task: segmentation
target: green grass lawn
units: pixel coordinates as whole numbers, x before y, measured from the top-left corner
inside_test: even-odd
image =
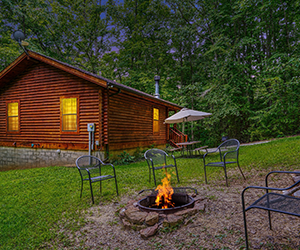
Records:
[[[80,178],[77,168],[56,167],[38,168],[0,172],[0,249],[55,249],[58,243],[68,246],[70,242],[62,231],[74,232],[84,225],[84,211],[92,206],[88,183],[85,183],[82,200],[80,196]],[[240,164],[247,178],[251,178],[251,172],[256,170],[268,172],[273,169],[300,169],[300,136],[275,140],[268,143],[250,146],[241,146],[240,151]],[[143,189],[154,188],[153,182],[149,183],[148,178],[148,167],[145,161],[127,165],[115,166],[117,175],[120,196],[136,193]],[[174,175],[172,186],[186,186],[204,183],[203,160],[198,158],[177,158],[178,169],[181,183],[177,185]],[[94,189],[95,206],[106,202],[118,201],[113,180],[103,182],[103,192],[100,196],[97,183],[93,185]],[[218,178],[225,183],[224,174],[219,174],[222,169],[208,168],[209,181]],[[235,165],[228,168],[236,168],[236,178],[242,178]],[[158,173],[157,181],[163,178],[163,173]]]

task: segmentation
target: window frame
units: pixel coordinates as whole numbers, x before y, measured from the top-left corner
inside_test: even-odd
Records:
[[[20,100],[10,100],[12,101],[7,101],[6,104],[6,115],[5,113],[6,121],[6,132],[11,134],[15,134],[20,133]],[[18,103],[18,130],[9,130],[9,123],[8,125],[9,121],[8,110],[8,105],[11,103]]]
[[[152,120],[153,134],[158,135],[160,134],[160,109],[157,107],[153,106],[152,111]],[[154,117],[154,109],[157,109],[158,111],[158,120],[155,120]],[[154,122],[157,121],[158,125],[157,124],[158,128],[158,131],[154,131],[155,125],[154,127]]]
[[[73,96],[61,96],[60,99],[60,130],[61,134],[79,134],[79,96],[75,96],[71,95]],[[72,98],[76,98],[77,103],[76,122],[76,131],[64,131],[63,128],[63,99],[69,99]]]

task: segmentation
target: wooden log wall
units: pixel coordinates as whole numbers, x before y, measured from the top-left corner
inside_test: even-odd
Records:
[[[96,129],[95,136],[95,140],[102,141],[101,135],[102,133],[100,112],[102,104],[101,101],[102,92],[100,87],[94,84],[58,69],[43,63],[35,63],[30,66],[20,75],[0,89],[0,146],[12,146],[15,141],[17,147],[29,147],[33,144],[38,148],[82,149],[88,149],[88,140],[87,123],[95,123]],[[79,129],[78,133],[67,133],[61,132],[60,123],[60,98],[64,96],[67,97],[79,97]],[[12,100],[20,100],[20,112],[19,116],[20,122],[20,133],[6,133],[6,102]]]
[[[104,90],[103,93],[103,106],[102,104],[103,110],[102,114],[103,126],[103,142],[101,142],[105,145],[109,144],[108,143],[108,95],[107,90]]]
[[[109,150],[122,150],[149,146],[152,144],[159,145],[166,144],[167,138],[166,124],[163,123],[167,116],[167,107],[158,104],[144,98],[132,95],[123,91],[120,93],[109,97],[109,113],[108,117],[109,121]],[[160,130],[159,133],[153,133],[153,108],[159,108],[159,126]]]

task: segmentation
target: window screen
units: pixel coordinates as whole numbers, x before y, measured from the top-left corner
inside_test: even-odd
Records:
[[[155,108],[153,108],[153,131],[154,133],[158,133],[159,131],[159,109]]]
[[[77,131],[77,98],[63,98],[62,101],[62,131]]]
[[[13,103],[8,103],[7,108],[7,123],[8,131],[18,131],[19,129],[19,103],[17,102],[11,102]]]

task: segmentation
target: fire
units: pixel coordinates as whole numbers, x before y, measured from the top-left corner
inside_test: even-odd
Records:
[[[172,196],[174,192],[173,188],[170,185],[171,174],[168,173],[166,168],[165,171],[166,177],[162,179],[162,185],[158,185],[156,189],[154,190],[158,190],[158,193],[156,197],[155,203],[157,207],[162,206],[162,209],[171,208],[169,207],[174,207],[174,205],[172,202]]]

